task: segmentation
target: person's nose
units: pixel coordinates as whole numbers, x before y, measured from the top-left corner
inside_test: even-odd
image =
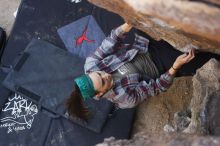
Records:
[[[102,76],[105,78],[109,77],[108,76],[108,74],[106,73]]]

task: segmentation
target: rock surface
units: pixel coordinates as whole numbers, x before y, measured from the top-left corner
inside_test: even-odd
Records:
[[[140,133],[136,135],[131,139],[129,140],[115,140],[113,137],[106,139],[103,143],[95,145],[98,146],[219,146],[220,144],[220,138],[218,137],[208,137],[192,135],[180,134],[175,133],[169,134],[165,133],[157,134],[144,133]]]
[[[193,47],[202,51],[206,51],[215,53],[220,54],[220,4],[219,0],[205,0],[201,1],[175,0],[137,0],[139,1],[131,0],[110,0],[88,0],[96,5],[104,8],[108,10],[116,13],[123,17],[124,19],[135,27],[145,32],[155,39],[158,40],[162,39],[166,41],[180,51],[185,52],[189,47]]]
[[[220,103],[220,93],[219,95],[220,89],[220,62],[214,59],[211,59],[204,65],[199,69],[197,71],[193,78],[193,97],[190,104],[192,115],[191,122],[188,128],[184,130],[184,132],[191,133],[205,133],[209,132],[210,128],[212,129],[211,133],[214,134],[220,133],[220,119],[220,114],[218,114],[220,110],[220,106],[215,103]],[[219,130],[215,131],[212,131],[216,128],[219,128]],[[210,125],[206,125],[207,123],[205,122],[209,122]]]

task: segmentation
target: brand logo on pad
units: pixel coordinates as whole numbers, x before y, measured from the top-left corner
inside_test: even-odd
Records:
[[[96,41],[94,40],[89,40],[86,35],[87,31],[87,25],[83,31],[82,35],[76,39],[76,46],[79,45],[80,45],[84,42],[83,41],[89,42],[87,43],[94,42]]]
[[[7,128],[7,133],[10,133],[14,131],[19,131],[27,129],[30,129],[34,120],[34,117],[38,112],[37,106],[23,97],[15,93],[15,95],[8,98],[8,102],[7,102],[2,110],[0,120],[0,128]]]
[[[58,33],[68,51],[83,58],[85,58],[94,53],[95,49],[99,47],[105,37],[105,35],[96,20],[92,15],[88,15],[88,16],[83,17],[73,22],[58,29]]]

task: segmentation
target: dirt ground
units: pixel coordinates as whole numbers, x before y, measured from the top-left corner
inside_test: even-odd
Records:
[[[163,131],[164,126],[167,124],[172,124],[174,113],[182,110],[188,107],[189,104],[191,100],[193,91],[192,84],[192,77],[181,77],[175,79],[173,84],[169,89],[167,92],[162,93],[155,97],[153,97],[146,101],[141,104],[138,108],[136,113],[136,117],[133,129],[132,135],[133,135],[139,132],[153,133],[157,133]]]
[[[15,18],[13,15],[13,14],[17,9],[21,1],[22,0],[0,0],[0,27],[4,28],[6,31],[8,36],[12,28]]]

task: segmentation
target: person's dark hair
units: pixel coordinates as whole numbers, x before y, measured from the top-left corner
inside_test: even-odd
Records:
[[[74,118],[75,117],[77,117],[83,120],[87,121],[88,119],[88,117],[89,113],[88,108],[85,107],[83,103],[83,99],[78,86],[76,84],[74,85],[75,87],[70,96],[67,100],[66,103],[67,110],[70,116]]]

